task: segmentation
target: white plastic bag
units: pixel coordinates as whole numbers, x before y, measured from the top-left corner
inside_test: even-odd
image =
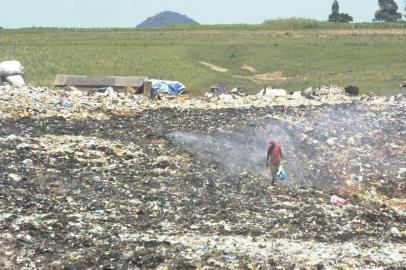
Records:
[[[279,89],[265,88],[267,89],[263,89],[256,95],[259,96],[267,96],[276,97],[285,96],[287,95],[287,91],[284,89]]]
[[[108,87],[104,93],[103,94],[104,96],[114,99],[118,97],[118,95],[116,91],[111,87]]]
[[[23,72],[23,68],[22,64],[18,61],[14,60],[10,61],[5,61],[0,63],[0,75],[9,75],[22,74]]]
[[[11,85],[15,87],[20,87],[25,86],[25,82],[23,77],[20,75],[15,75],[13,76],[8,76],[6,79],[7,82]]]

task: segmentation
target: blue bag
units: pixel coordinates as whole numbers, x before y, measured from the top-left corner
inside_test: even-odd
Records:
[[[277,174],[280,181],[285,181],[287,178],[287,174],[283,168],[281,165]]]

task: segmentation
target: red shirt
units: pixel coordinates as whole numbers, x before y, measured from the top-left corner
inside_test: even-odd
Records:
[[[276,145],[273,149],[271,153],[270,154],[270,149],[268,149],[268,163],[271,164],[280,164],[282,154],[282,150],[280,146],[278,145]]]

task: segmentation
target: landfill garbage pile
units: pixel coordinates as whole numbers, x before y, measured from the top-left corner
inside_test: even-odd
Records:
[[[51,89],[39,87],[22,87],[17,89],[15,88],[6,89],[0,92],[0,101],[2,106],[0,112],[0,119],[11,119],[28,117],[37,119],[40,118],[61,117],[69,121],[90,118],[100,120],[108,120],[111,115],[119,115],[134,116],[139,108],[137,103],[137,99],[146,99],[146,97],[130,97],[123,93],[118,93],[111,89],[107,89],[110,91],[100,92],[95,92],[89,95],[81,91],[51,90]]]
[[[344,95],[344,89],[339,87],[323,87],[319,89],[309,89],[284,96],[262,95],[252,95],[242,96],[238,94],[229,94],[215,95],[211,94],[207,97],[199,97],[191,98],[187,97],[159,100],[152,100],[142,95],[130,96],[124,93],[119,93],[111,89],[105,92],[89,92],[61,90],[54,90],[42,87],[29,87],[25,86],[17,88],[8,87],[0,91],[0,101],[2,105],[0,112],[0,119],[14,119],[20,117],[40,118],[61,117],[73,121],[79,119],[90,118],[100,120],[107,120],[113,115],[134,116],[140,111],[165,107],[170,108],[213,109],[236,108],[265,107],[282,105],[287,106],[319,106],[325,104],[342,104],[356,101],[365,98],[372,99],[375,103],[385,102],[385,98],[375,97],[353,97]]]
[[[219,269],[329,269],[333,268],[400,269],[406,265],[405,167],[406,163],[406,97],[347,97],[331,87],[326,94],[307,91],[281,97],[267,96],[234,97],[226,102],[218,97],[153,101],[140,97],[131,97],[120,94],[106,96],[102,94],[86,95],[82,93],[25,87],[0,91],[0,242],[0,269],[84,269]],[[265,167],[266,143],[271,135],[282,145],[288,179],[272,190],[267,189],[270,180]]]

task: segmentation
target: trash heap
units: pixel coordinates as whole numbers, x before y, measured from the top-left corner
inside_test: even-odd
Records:
[[[229,93],[223,92],[207,92],[203,98],[189,98],[165,100],[165,106],[172,107],[186,107],[204,109],[228,108],[241,107],[248,108],[252,106],[257,107],[280,106],[319,106],[325,104],[338,104],[354,102],[363,98],[371,98],[367,95],[361,96],[355,96],[345,95],[344,88],[336,86],[324,86],[316,89],[310,88],[305,90],[293,92],[292,94],[288,94],[286,90],[282,89],[276,89],[268,88],[261,90],[255,95],[248,95],[245,93],[236,90]]]
[[[406,265],[406,202],[405,193],[406,97],[346,96],[339,87],[325,87],[283,95],[241,96],[236,92],[229,101],[217,95],[211,97],[181,98],[156,101],[140,96],[131,96],[114,92],[86,94],[81,92],[21,87],[1,90],[0,95],[0,243],[0,269],[40,269],[44,268],[91,269],[219,269],[400,269]],[[265,167],[266,143],[271,135],[282,145],[288,179],[273,190],[268,191],[269,178]]]
[[[296,107],[301,106],[316,106],[352,103],[353,102],[361,102],[375,106],[383,105],[398,98],[397,96],[389,97],[381,97],[370,94],[359,96],[352,96],[344,94],[344,88],[333,86],[315,89],[311,88],[289,94],[278,89],[273,89],[279,92],[268,91],[265,96],[261,91],[256,95],[248,95],[236,92],[229,94],[212,94],[199,97],[182,96],[174,98],[164,98],[160,100],[150,99],[143,95],[136,95],[115,91],[112,87],[103,92],[97,91],[89,92],[65,89],[59,90],[49,89],[45,87],[31,87],[25,86],[14,88],[8,86],[2,88],[0,98],[3,107],[0,113],[0,119],[14,119],[20,117],[47,118],[53,116],[59,116],[68,119],[93,118],[100,119],[108,119],[113,115],[135,115],[147,109],[156,109],[164,107],[168,108],[210,109],[263,107],[276,106]]]
[[[19,61],[13,60],[12,61],[8,61],[0,62],[0,90],[4,90],[7,86],[8,88],[13,87],[20,87],[25,86],[25,82],[23,76],[23,69],[24,69],[22,65]]]
[[[134,116],[141,109],[139,105],[143,100],[147,101],[149,98],[142,96],[131,96],[124,93],[119,93],[110,88],[104,92],[98,92],[88,93],[80,91],[54,90],[43,87],[29,87],[25,86],[20,88],[8,88],[0,92],[0,100],[1,106],[0,115],[0,119],[33,118],[38,118],[61,117],[71,121],[89,118],[101,120],[107,120],[113,115],[121,115]]]

